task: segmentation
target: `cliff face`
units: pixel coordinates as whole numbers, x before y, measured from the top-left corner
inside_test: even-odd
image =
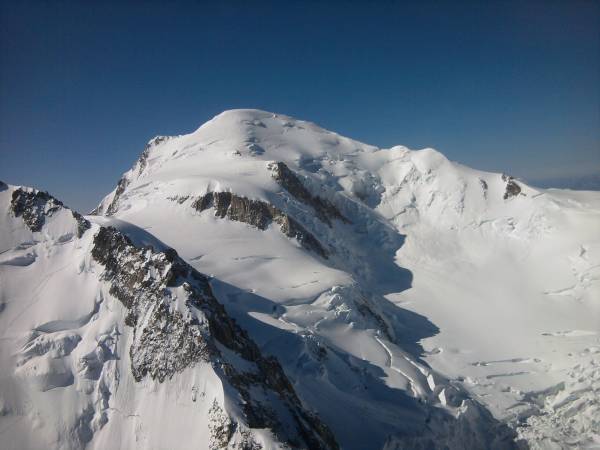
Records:
[[[304,185],[300,178],[283,162],[270,163],[268,168],[272,171],[274,179],[295,198],[301,202],[313,208],[318,218],[330,227],[332,226],[332,220],[339,220],[345,223],[351,223],[339,210],[334,204],[329,201],[311,193]]]
[[[210,362],[214,368],[241,396],[246,425],[250,428],[270,428],[280,440],[294,447],[325,448],[336,449],[337,445],[331,433],[319,419],[303,409],[291,384],[276,359],[263,357],[258,347],[248,336],[227,314],[212,292],[207,278],[186,264],[173,249],[158,253],[151,248],[136,248],[128,238],[113,228],[102,227],[95,236],[92,257],[106,268],[102,276],[110,285],[110,293],[119,299],[129,312],[124,322],[134,330],[133,344],[129,350],[133,375],[138,382],[147,375],[162,382],[200,361]],[[224,347],[247,362],[247,369],[240,370],[234,361],[218,349]],[[230,441],[238,424],[233,422],[226,434]]]
[[[297,240],[303,247],[327,259],[328,252],[314,235],[309,232],[292,217],[266,202],[250,199],[227,192],[212,192],[195,199],[191,205],[196,211],[201,212],[214,207],[215,216],[249,224],[261,230],[265,230],[271,223],[277,224],[284,235]]]
[[[25,223],[32,232],[40,232],[44,225],[47,217],[50,217],[59,210],[66,209],[62,203],[50,195],[46,192],[30,189],[19,188],[12,191],[11,210],[15,217],[21,217]],[[82,217],[79,213],[69,210],[73,217],[77,221],[78,229],[78,237],[81,237],[86,230],[90,228],[89,222]]]

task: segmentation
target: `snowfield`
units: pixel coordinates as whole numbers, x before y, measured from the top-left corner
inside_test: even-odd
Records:
[[[341,136],[302,120],[257,110],[232,110],[220,114],[189,135],[152,138],[137,161],[90,216],[84,218],[36,190],[0,185],[0,432],[10,448],[337,448],[353,450],[443,448],[455,449],[556,448],[600,448],[600,192],[535,189],[507,175],[479,171],[454,163],[433,149],[377,148]]]

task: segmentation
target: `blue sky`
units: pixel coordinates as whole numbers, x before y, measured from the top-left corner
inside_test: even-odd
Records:
[[[341,134],[379,146],[406,145],[412,148],[435,147],[453,160],[484,170],[504,171],[529,180],[600,173],[600,2],[576,1],[411,2],[151,2],[0,2],[0,179],[10,183],[32,185],[50,191],[75,209],[89,210],[110,190],[143,150],[145,142],[157,134],[185,134],[225,109],[248,107],[263,109],[310,120]]]

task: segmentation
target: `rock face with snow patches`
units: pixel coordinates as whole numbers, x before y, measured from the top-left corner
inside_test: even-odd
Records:
[[[240,417],[227,412],[223,402],[214,397],[207,413],[209,421],[203,441],[207,447],[251,449],[264,447],[263,439],[252,432],[253,427],[272,434],[269,445],[297,448],[338,448],[335,438],[316,415],[305,410],[277,360],[272,357],[265,358],[246,332],[237,326],[213,295],[207,278],[188,265],[171,248],[136,247],[130,238],[112,226],[99,226],[70,211],[49,194],[30,189],[6,187],[12,191],[12,202],[3,209],[12,229],[19,230],[19,219],[30,230],[32,241],[17,242],[13,248],[64,245],[86,249],[89,264],[96,269],[94,281],[98,288],[91,312],[77,320],[56,320],[32,327],[22,336],[16,336],[16,342],[23,342],[14,362],[15,372],[25,388],[44,392],[59,389],[74,389],[78,402],[54,405],[59,417],[78,404],[86,405],[73,417],[51,432],[57,433],[56,438],[45,442],[67,448],[100,445],[99,442],[118,444],[109,437],[96,441],[96,437],[110,421],[110,411],[120,403],[112,399],[124,379],[131,379],[134,385],[148,377],[159,384],[166,384],[186,370],[202,365],[209,367],[227,390],[226,398],[230,408],[237,403]],[[110,321],[111,330],[97,338],[95,349],[76,358],[71,357],[85,343],[91,322]],[[3,400],[3,414],[19,416],[28,408],[25,396]],[[111,321],[106,295],[118,300],[124,309],[122,317]],[[37,440],[27,441],[28,437],[15,434],[11,440],[17,448],[27,448]],[[59,222],[77,233],[53,236],[52,229]],[[128,332],[128,326],[132,329],[129,348],[117,345]],[[36,415],[47,405],[34,404],[29,413]],[[15,315],[7,328],[19,326],[19,314]],[[197,401],[197,390],[190,386],[191,402]],[[58,299],[67,309],[74,293],[65,299]],[[121,435],[130,434],[132,430],[116,425]],[[52,417],[42,417],[42,422],[51,429]],[[88,229],[92,236],[87,243],[80,241]],[[9,304],[4,314],[11,314],[17,305]],[[44,442],[44,433],[34,433],[34,438]],[[128,354],[129,364],[116,362]],[[13,258],[5,264],[20,266]],[[4,367],[9,367],[11,360],[2,360]],[[204,397],[218,393],[202,391]],[[65,283],[77,282],[69,277]],[[35,259],[27,264],[37,265]]]
[[[152,138],[134,165],[88,217],[78,216],[45,192],[0,184],[0,325],[3,332],[0,350],[0,426],[18,448],[283,448],[348,450],[559,448],[590,446],[600,439],[598,390],[600,386],[600,194],[536,189],[506,175],[477,171],[449,161],[436,150],[380,149],[331,133],[309,122],[257,110],[235,110],[222,113],[189,135]]]

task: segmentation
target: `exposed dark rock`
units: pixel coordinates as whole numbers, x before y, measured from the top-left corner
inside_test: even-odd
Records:
[[[484,198],[487,198],[488,189],[488,185],[486,181],[480,178],[479,181],[480,184],[483,191]]]
[[[169,200],[177,202],[178,204],[182,204],[190,198],[190,196],[189,195],[183,196],[175,195],[177,196],[167,197],[168,201]]]
[[[346,223],[351,223],[331,202],[318,196],[312,194],[304,185],[300,178],[282,162],[270,163],[269,167],[273,172],[273,176],[276,181],[294,197],[298,200],[310,206],[314,209],[316,214],[319,219],[331,227],[331,221],[336,219]]]
[[[283,213],[275,218],[275,221],[279,224],[281,230],[286,236],[297,239],[300,244],[305,248],[313,251],[326,259],[328,258],[328,253],[317,239],[295,220],[289,216]]]
[[[337,449],[338,445],[329,429],[315,416],[304,410],[290,382],[276,359],[263,357],[258,347],[249,337],[227,314],[224,308],[214,297],[207,278],[183,261],[173,249],[159,253],[150,247],[142,248],[135,247],[130,239],[112,227],[101,227],[94,239],[92,257],[106,268],[102,277],[110,283],[110,291],[128,310],[126,324],[134,329],[133,343],[129,351],[134,378],[139,381],[147,375],[161,382],[200,361],[210,363],[216,371],[238,391],[248,426],[252,428],[269,428],[281,440],[294,448]],[[229,442],[238,424],[227,420],[216,421],[211,432],[216,441]],[[223,346],[251,363],[254,369],[249,371],[241,371],[228,361],[226,354],[220,351],[218,346]],[[279,415],[282,410],[288,412],[296,427],[293,436],[280,424]],[[236,448],[255,449],[252,439],[241,440],[248,443]],[[268,405],[280,404],[276,414]],[[180,288],[177,300],[171,288]],[[270,400],[267,405],[258,398]]]
[[[258,119],[253,119],[255,120],[243,120],[242,123],[248,126],[254,126],[263,128],[267,128],[267,126],[263,122]]]
[[[305,248],[313,251],[324,258],[328,258],[328,252],[317,239],[293,218],[268,203],[258,200],[253,200],[227,192],[211,192],[195,200],[191,206],[200,212],[214,207],[216,217],[227,218],[231,220],[247,223],[264,231],[273,221],[278,224],[282,233],[291,238],[295,238]]]
[[[175,136],[169,136],[160,135],[156,136],[147,143],[145,149],[148,149],[162,143],[167,141],[173,138]]]
[[[171,136],[156,136],[147,143],[144,150],[140,156],[133,169],[129,172],[123,175],[123,176],[119,181],[112,201],[105,211],[101,211],[99,207],[95,208],[90,214],[99,214],[104,213],[107,215],[112,215],[117,212],[120,197],[131,182],[129,177],[132,172],[139,176],[143,171],[147,165],[147,160],[151,149],[157,145],[172,138]]]
[[[34,232],[40,232],[45,222],[46,217],[51,217],[54,213],[62,208],[63,204],[59,201],[55,199],[46,192],[36,191],[27,191],[20,188],[13,191],[12,197],[11,207],[15,217],[22,217],[26,225]]]
[[[137,163],[137,175],[139,176],[143,171],[147,165],[147,160],[151,149],[156,146],[173,138],[173,136],[161,136],[159,135],[150,140],[146,145]]]
[[[8,189],[8,185],[5,183],[1,181],[0,182],[0,192],[4,191],[4,190]]]
[[[78,233],[77,235],[80,239],[88,229],[90,229],[91,225],[89,221],[85,219],[82,215],[75,211],[71,210],[71,212],[78,224]]]
[[[375,312],[374,307],[368,303],[370,302],[366,298],[362,298],[362,303],[356,302],[356,306],[358,310],[367,320],[370,319],[374,321],[377,325],[377,329],[381,330],[386,338],[392,342],[396,342],[391,332],[388,324],[379,313]]]
[[[118,207],[118,202],[121,196],[129,184],[129,181],[124,175],[119,181],[112,201],[108,207],[106,211],[106,215],[112,215],[117,211]],[[92,212],[94,214],[100,212],[97,209]]]
[[[521,193],[521,188],[516,182],[513,177],[502,173],[502,180],[506,182],[506,189],[502,199],[506,200],[509,198],[517,196]]]
[[[210,440],[209,444],[210,448],[227,448],[232,437],[235,431],[235,424],[223,410],[215,398],[211,407],[208,412],[209,423],[208,424],[210,435]]]
[[[190,320],[186,320],[179,311],[171,311],[169,294],[167,288],[174,283],[179,275],[187,275],[189,271],[178,257],[171,252],[156,253],[149,249],[136,248],[128,238],[113,228],[102,227],[95,237],[92,256],[105,267],[104,278],[111,282],[110,292],[121,301],[128,310],[126,324],[133,327],[136,338],[130,349],[133,375],[138,382],[147,374],[161,382],[194,363],[201,360],[208,361],[210,352],[216,353],[216,349],[212,348],[204,337],[201,328],[193,327]],[[146,319],[147,325],[141,330],[136,327],[141,316]],[[206,279],[198,275],[198,282],[203,282],[207,285]],[[196,290],[192,293],[199,295]]]
[[[215,195],[212,193],[208,193],[203,196],[198,198],[193,202],[191,206],[199,212],[201,212],[212,207],[215,203],[214,201]],[[215,210],[215,216],[217,213]]]
[[[51,216],[61,209],[66,209],[62,203],[46,192],[39,191],[34,189],[28,189],[18,188],[13,191],[11,203],[11,208],[15,217],[21,217],[30,230],[34,232],[40,232],[45,223],[46,218]],[[86,230],[90,228],[90,223],[77,212],[70,211],[73,217],[78,223],[78,237],[81,237]]]
[[[232,420],[223,410],[219,404],[215,399],[208,413],[210,437],[209,444],[209,448],[213,449],[244,450],[262,450],[262,446],[256,442],[251,431],[238,423]]]

